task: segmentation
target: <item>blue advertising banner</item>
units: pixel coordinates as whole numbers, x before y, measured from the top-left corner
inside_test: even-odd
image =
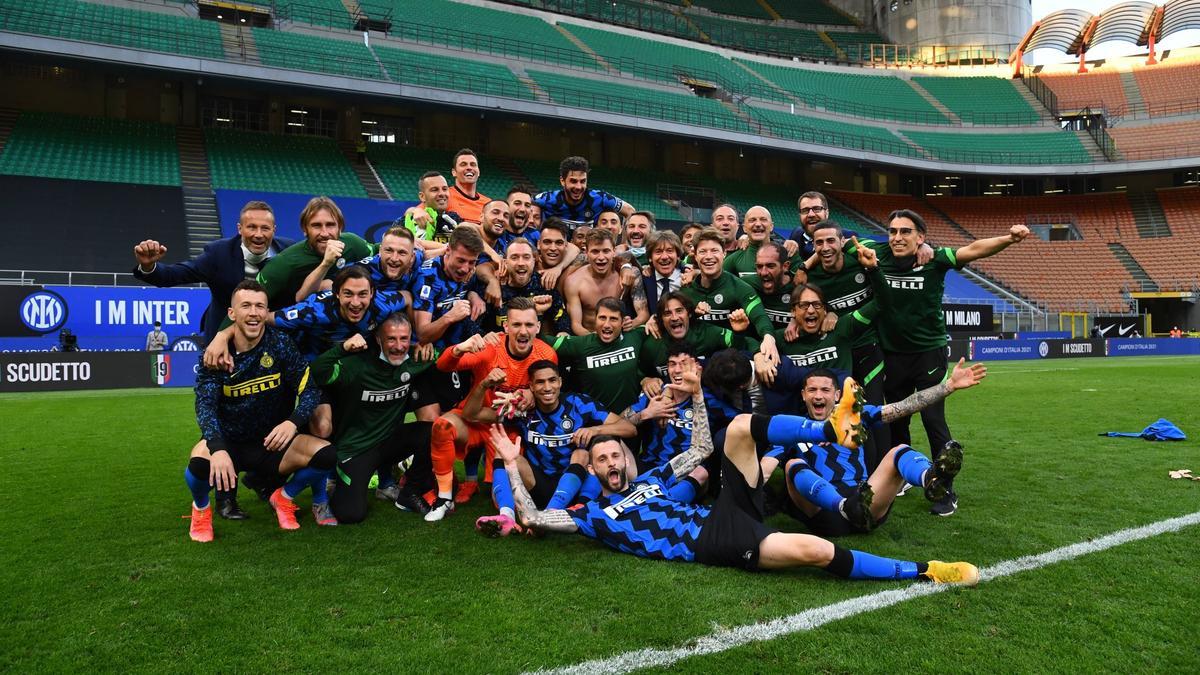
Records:
[[[1023,331],[1015,334],[1015,339],[1072,339],[1071,331]]]
[[[23,287],[0,287],[0,349],[7,351],[47,350],[59,346],[64,329],[74,335],[80,349],[96,351],[142,350],[155,321],[159,321],[169,338],[170,349],[195,352],[199,346],[196,336],[201,333],[201,320],[210,298],[209,290],[201,288],[102,287],[82,286],[27,286]]]
[[[248,201],[259,200],[267,202],[273,208],[278,233],[282,236],[301,240],[299,216],[306,204],[314,195],[235,190],[215,190],[219,213],[222,236],[230,237],[235,235],[241,209]],[[345,217],[347,231],[357,234],[372,242],[378,242],[386,229],[403,216],[406,209],[416,201],[393,201],[346,197],[335,197],[335,201]]]
[[[1200,339],[1192,338],[1134,338],[1130,339],[1107,339],[1109,356],[1178,355],[1200,355]]]
[[[1013,360],[1041,358],[1047,354],[1039,354],[1039,346],[1043,346],[1044,342],[1021,340],[982,340],[984,341],[971,341],[970,360],[979,361]],[[1044,346],[1046,353],[1048,354],[1048,346]]]

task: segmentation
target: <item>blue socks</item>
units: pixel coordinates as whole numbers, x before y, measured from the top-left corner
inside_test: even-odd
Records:
[[[896,467],[901,476],[909,483],[918,487],[925,487],[925,479],[933,476],[928,472],[932,470],[932,462],[919,452],[909,446],[904,446],[893,456]]]
[[[825,510],[838,513],[843,497],[834,486],[800,462],[791,465],[787,471],[788,480],[805,499]]]
[[[515,501],[513,497],[510,480],[502,459],[496,458],[493,463],[492,492],[494,503],[500,512],[511,517],[515,514]]]
[[[588,473],[578,493],[579,501],[584,502],[592,501],[601,495],[602,489],[600,482],[595,476]]]
[[[325,489],[325,481],[329,474],[327,470],[314,469],[310,465],[295,472],[283,488],[283,493],[286,498],[293,499],[303,491],[305,487],[311,487],[313,491],[313,504],[329,501]]]
[[[564,509],[569,505],[578,493],[587,474],[583,466],[572,463],[560,478],[553,495],[547,504],[546,509]]]
[[[800,443],[823,443],[831,440],[826,433],[827,422],[811,420],[805,417],[786,415],[778,415],[769,417],[754,415],[751,426],[751,434],[755,441],[785,446]]]
[[[690,504],[695,503],[700,490],[700,485],[690,475],[671,487],[668,493],[670,498],[680,502]]]
[[[208,469],[209,461],[202,458],[192,458],[188,466],[185,470],[185,480],[193,498],[193,502],[197,508],[204,509],[208,507],[210,502],[209,496],[210,488],[208,481]],[[197,460],[203,461],[204,468],[203,475],[198,477],[194,471],[199,469]]]
[[[840,577],[857,580],[884,580],[915,579],[921,571],[917,562],[904,561],[881,557],[855,550],[846,549],[835,545],[834,558],[825,569],[832,574]]]

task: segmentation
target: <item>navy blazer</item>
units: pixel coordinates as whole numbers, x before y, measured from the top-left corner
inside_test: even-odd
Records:
[[[234,288],[245,279],[245,264],[240,235],[234,237],[215,240],[206,245],[202,254],[192,260],[171,264],[157,263],[150,274],[143,274],[137,264],[132,272],[137,279],[158,287],[170,287],[195,283],[204,283],[210,288],[211,300],[202,320],[203,329],[206,340],[211,340],[226,317]],[[276,236],[269,247],[276,253],[294,244],[294,240]]]

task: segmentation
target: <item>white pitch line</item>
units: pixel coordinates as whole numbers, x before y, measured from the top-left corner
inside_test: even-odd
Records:
[[[812,609],[763,623],[757,623],[720,631],[696,639],[682,646],[668,649],[645,649],[620,654],[609,658],[584,662],[571,666],[535,672],[578,675],[625,673],[646,668],[668,666],[686,658],[725,651],[749,643],[774,639],[797,632],[812,630],[834,621],[898,604],[905,601],[934,594],[957,587],[924,583],[915,583],[900,589],[883,591]],[[1066,546],[1043,553],[1005,561],[981,570],[981,583],[1021,572],[1032,570],[1113,548],[1121,545],[1200,524],[1200,511],[1190,514],[1116,532],[1091,540]]]

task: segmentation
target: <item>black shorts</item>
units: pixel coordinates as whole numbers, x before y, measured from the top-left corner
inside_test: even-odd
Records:
[[[462,371],[445,372],[432,368],[423,375],[412,393],[412,404],[415,410],[435,402],[439,405],[443,414],[456,407],[465,399],[470,392],[473,381],[473,374],[470,370]]]
[[[561,475],[553,478],[548,476],[538,467],[530,463],[530,467],[532,471],[535,481],[535,485],[529,491],[531,497],[539,509],[544,509],[552,498],[555,491]]]
[[[761,474],[755,486],[749,485],[734,464],[727,457],[722,457],[721,468],[721,491],[708,516],[703,522],[700,533],[693,548],[696,561],[708,565],[734,567],[753,571],[758,569],[759,545],[767,536],[778,531],[762,523],[765,516],[763,484]]]
[[[260,442],[227,442],[227,450],[234,464],[235,472],[249,472],[265,476],[277,476],[282,459],[287,450],[287,447],[277,451],[270,451]]]
[[[790,514],[803,523],[810,533],[823,537],[835,537],[853,534],[864,534],[871,531],[854,526],[839,513],[820,508],[814,516],[809,516],[800,508],[788,501]],[[854,489],[840,484],[835,486],[840,494],[847,499],[853,497]],[[880,518],[875,521],[876,528],[884,524],[890,515],[892,505],[889,505],[887,512]]]

